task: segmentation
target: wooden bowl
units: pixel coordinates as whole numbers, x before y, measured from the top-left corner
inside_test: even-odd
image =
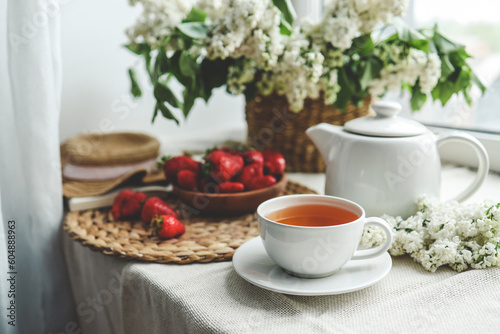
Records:
[[[279,181],[275,184],[269,187],[261,189],[236,193],[205,193],[185,190],[174,185],[173,192],[184,204],[188,206],[187,210],[195,214],[199,212],[200,214],[216,216],[228,216],[255,212],[258,206],[263,202],[278,195],[283,192],[287,184],[287,179],[284,173]]]

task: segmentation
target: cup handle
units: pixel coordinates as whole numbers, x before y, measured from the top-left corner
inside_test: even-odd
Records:
[[[437,144],[438,147],[448,142],[456,142],[466,144],[473,148],[478,158],[478,169],[474,181],[463,191],[452,199],[461,202],[467,199],[473,195],[480,187],[483,183],[485,179],[488,174],[489,168],[489,159],[486,151],[484,147],[477,139],[470,135],[465,133],[446,133],[438,137]]]
[[[380,218],[376,217],[370,217],[365,220],[364,226],[371,225],[380,227],[384,232],[386,234],[386,238],[385,243],[377,247],[365,250],[357,250],[351,258],[351,260],[361,260],[365,259],[372,258],[379,256],[386,252],[391,246],[393,238],[392,237],[392,230],[388,223],[384,220]]]

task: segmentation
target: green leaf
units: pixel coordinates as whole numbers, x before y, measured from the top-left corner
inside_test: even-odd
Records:
[[[472,78],[471,73],[471,69],[467,67],[462,67],[459,71],[458,75],[455,81],[455,86],[454,88],[456,92],[462,91],[471,85],[471,80]]]
[[[438,51],[436,45],[435,45],[433,40],[432,39],[428,39],[428,45],[429,53],[439,54],[438,53]]]
[[[345,110],[346,107],[349,101],[353,100],[353,91],[355,90],[355,86],[349,79],[346,71],[346,67],[344,67],[339,70],[339,75],[338,82],[341,88],[338,94],[337,93],[337,98],[334,104],[335,107],[341,110]]]
[[[384,65],[382,61],[379,58],[375,57],[371,57],[366,60],[366,63],[362,71],[362,74],[360,78],[360,82],[361,88],[362,90],[366,90],[370,82],[379,75]]]
[[[142,92],[139,85],[137,80],[136,73],[131,67],[128,71],[129,76],[131,81],[131,86],[130,90],[132,94],[135,98],[137,98],[142,96]]]
[[[441,58],[441,74],[443,77],[447,77],[455,71],[455,69],[448,56],[449,55],[443,55]]]
[[[153,74],[151,70],[151,53],[144,53],[143,56],[145,60],[145,67],[147,71],[150,78],[153,78]]]
[[[127,44],[123,46],[126,48],[137,55],[142,55],[151,51],[150,46],[146,43],[139,43],[135,44]]]
[[[177,29],[184,35],[190,38],[195,39],[203,39],[207,37],[208,31],[209,30],[208,26],[203,23],[199,22],[186,22],[178,25],[177,24]]]
[[[246,86],[244,93],[246,101],[249,102],[254,100],[258,90],[257,87],[256,83],[253,81],[249,83]]]
[[[170,110],[164,103],[158,102],[156,106],[157,109],[162,113],[163,117],[164,117],[168,119],[173,120],[179,125],[179,121],[178,120],[173,114]],[[155,111],[155,114],[157,114],[157,111]],[[153,120],[154,122],[154,117]]]
[[[282,18],[281,17],[280,24],[280,34],[283,35],[290,36],[293,30],[292,26]]]
[[[412,110],[415,111],[420,110],[425,103],[427,99],[427,95],[421,92],[420,86],[418,82],[413,86],[411,99],[410,101]]]
[[[453,42],[445,37],[440,33],[436,30],[433,37],[434,46],[435,45],[438,50],[439,53],[446,54],[454,52],[457,52],[465,49],[465,46],[461,44]]]
[[[337,95],[337,98],[333,105],[337,108],[342,111],[344,111],[348,104],[351,99],[351,95],[346,88],[341,88],[341,89]]]
[[[450,61],[453,65],[455,68],[459,68],[463,66],[468,66],[466,59],[468,58],[467,55],[465,55],[460,52],[454,52],[446,54],[441,53],[440,56],[442,57],[447,55],[448,56]]]
[[[153,124],[158,114],[159,110],[158,101],[155,106],[153,116],[151,121]]]
[[[454,83],[448,80],[443,82],[440,85],[439,95],[439,99],[444,107],[453,94],[455,93],[454,88]]]
[[[274,6],[278,8],[280,11],[285,21],[286,21],[291,27],[296,18],[296,13],[292,3],[290,0],[273,0],[273,2]]]
[[[485,93],[486,88],[477,75],[473,72],[472,73],[472,82],[480,89],[483,94]]]
[[[203,84],[203,88],[205,93],[201,96],[208,102],[208,98],[209,98],[213,89],[219,87],[223,86],[226,82],[228,73],[228,67],[234,60],[228,58],[223,60],[219,58],[212,60],[205,58],[201,64],[201,76]]]
[[[439,83],[432,89],[431,94],[431,95],[434,101],[438,100],[440,95],[441,87],[441,83]]]
[[[472,102],[472,98],[470,94],[470,89],[466,89],[462,91],[463,96],[465,100],[468,104],[469,106],[471,105],[473,101]]]
[[[356,86],[356,75],[353,74],[349,65],[347,65],[340,69],[339,73],[340,75],[339,80],[339,84],[341,87],[345,87],[349,92],[353,96],[358,90]]]
[[[207,15],[204,11],[194,8],[191,11],[182,22],[204,22],[207,16]]]
[[[152,77],[153,79],[153,74],[151,70],[151,50],[150,46],[146,43],[139,43],[135,44],[128,44],[123,46],[126,48],[137,55],[143,56],[145,60],[145,63],[146,69],[151,79]]]
[[[194,60],[190,55],[189,51],[185,50],[183,50],[180,55],[179,62],[179,67],[180,71],[183,75],[192,79],[195,79],[198,75],[198,70],[199,72],[198,65],[195,58]]]
[[[353,40],[351,47],[348,53],[353,54],[357,53],[358,55],[362,57],[368,55],[372,53],[375,46],[371,37],[370,34],[365,34],[367,35],[362,35],[354,39]]]
[[[169,60],[170,73],[172,73],[179,83],[186,87],[192,85],[192,78],[183,74],[180,68],[180,59],[182,52],[183,51],[176,51]]]
[[[185,117],[187,117],[193,106],[196,98],[196,93],[192,92],[191,92],[187,89],[183,92],[184,101],[182,110]]]
[[[167,102],[171,105],[176,108],[182,108],[182,104],[168,86],[165,85],[159,82],[158,81],[155,85],[154,90],[154,95],[157,101]]]
[[[429,42],[425,35],[416,30],[409,27],[403,20],[399,19],[395,19],[393,22],[398,34],[399,39],[409,44],[413,47],[422,51],[429,52]]]
[[[166,51],[162,49],[159,49],[156,57],[153,69],[152,76],[152,80],[153,82],[157,80],[163,74],[168,72],[169,66],[169,60],[166,54]]]

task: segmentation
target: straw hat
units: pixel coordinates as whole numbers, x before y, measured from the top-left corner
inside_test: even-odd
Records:
[[[108,134],[88,134],[71,138],[61,145],[61,158],[63,181],[63,194],[67,197],[83,197],[101,195],[120,185],[137,185],[156,182],[165,180],[162,171],[156,170],[156,161],[158,157],[160,144],[155,138],[141,133],[110,133]]]

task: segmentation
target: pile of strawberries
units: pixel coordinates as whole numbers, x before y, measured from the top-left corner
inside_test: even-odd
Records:
[[[111,213],[115,220],[128,219],[136,219],[140,217],[143,222],[151,227],[152,233],[162,239],[168,239],[182,235],[185,231],[185,226],[178,219],[178,215],[171,207],[158,197],[153,197],[147,198],[146,194],[139,192],[135,192],[129,188],[120,192],[115,198],[113,204]]]
[[[197,161],[186,155],[163,159],[163,169],[167,182],[175,184],[181,188],[192,191],[197,191],[207,193],[232,193],[262,189],[273,185],[281,178],[286,166],[285,160],[281,154],[273,150],[269,149],[258,151],[245,148],[241,149],[233,149],[226,147],[211,149],[205,153],[201,162]]]
[[[285,160],[281,154],[268,148],[261,151],[246,149],[234,149],[223,147],[207,151],[202,162],[196,161],[186,155],[163,159],[163,170],[167,181],[187,190],[211,193],[231,193],[254,190],[268,187],[274,184],[281,178],[285,168]],[[178,218],[178,214],[166,203],[160,197],[153,197],[147,198],[146,194],[127,189],[120,192],[114,199],[111,213],[115,220],[128,219],[140,219],[151,228],[152,234],[162,239],[168,239],[180,236],[185,233],[185,226]]]

